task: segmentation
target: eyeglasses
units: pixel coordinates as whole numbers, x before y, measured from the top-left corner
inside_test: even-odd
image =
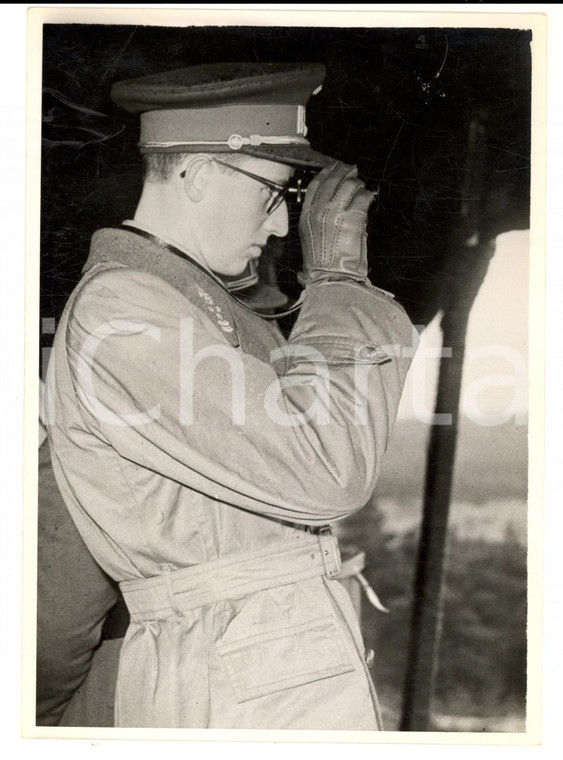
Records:
[[[305,181],[305,177],[300,177],[289,182],[285,185],[281,185],[265,178],[242,169],[235,165],[227,163],[215,158],[211,158],[214,162],[257,181],[269,188],[272,192],[272,197],[266,209],[267,215],[272,215],[281,205],[287,199],[289,194],[295,194],[295,199],[298,203],[302,202],[306,189],[304,186]],[[179,175],[185,178],[185,170]]]
[[[230,164],[214,158],[212,160],[219,164],[259,182],[269,188],[272,192],[272,197],[266,209],[267,215],[272,215],[281,205],[287,199],[289,192],[297,192],[297,188],[294,188],[289,181],[286,185],[281,185],[272,181],[243,169],[235,165]]]
[[[257,181],[269,188],[272,192],[272,197],[266,209],[267,215],[272,215],[281,205],[284,201],[289,200],[288,196],[291,194],[294,197],[291,199],[300,204],[305,196],[307,185],[315,174],[310,172],[309,176],[301,175],[297,177],[292,177],[290,181],[284,185],[279,184],[243,169],[239,167],[212,157],[214,162]],[[179,176],[185,177],[186,172],[182,171]]]

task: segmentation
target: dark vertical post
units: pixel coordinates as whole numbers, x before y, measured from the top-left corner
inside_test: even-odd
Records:
[[[403,697],[403,708],[400,731],[430,731],[431,703],[438,664],[438,655],[443,609],[443,579],[449,511],[455,459],[462,373],[467,325],[472,305],[485,276],[494,248],[494,240],[481,240],[481,196],[487,149],[486,132],[482,122],[477,116],[470,124],[461,213],[461,223],[453,235],[449,271],[444,273],[443,315],[441,325],[444,348],[451,348],[451,358],[441,358],[435,413],[451,415],[451,424],[432,426],[428,449],[422,523],[414,586],[414,595],[409,650]]]

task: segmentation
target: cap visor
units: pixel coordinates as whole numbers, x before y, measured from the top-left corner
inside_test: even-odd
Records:
[[[308,145],[262,145],[258,146],[245,146],[239,152],[259,158],[298,167],[321,169],[335,162],[337,159],[313,150]]]

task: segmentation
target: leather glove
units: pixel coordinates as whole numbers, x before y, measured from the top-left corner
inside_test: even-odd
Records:
[[[298,277],[301,285],[326,279],[351,279],[363,283],[367,283],[367,238],[366,225],[368,209],[375,194],[366,190],[363,182],[357,178],[357,167],[335,162],[318,174],[308,187],[299,225],[303,262],[303,273]]]

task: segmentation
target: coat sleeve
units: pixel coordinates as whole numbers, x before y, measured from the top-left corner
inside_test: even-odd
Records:
[[[215,323],[172,288],[155,277],[130,270],[112,270],[90,280],[76,300],[68,324],[66,349],[70,372],[88,430],[115,449],[123,458],[221,501],[274,517],[305,524],[319,524],[345,516],[364,505],[373,491],[395,417],[412,352],[413,329],[403,309],[380,290],[347,282],[326,282],[308,287],[302,311],[286,346],[277,349],[268,364],[229,345]]]

